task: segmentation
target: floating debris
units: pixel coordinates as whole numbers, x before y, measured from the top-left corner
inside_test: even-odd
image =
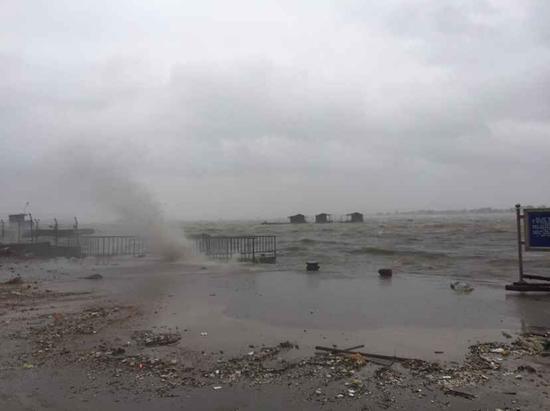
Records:
[[[320,266],[318,262],[314,261],[309,261],[307,262],[306,263],[306,270],[309,271],[318,271],[320,268]]]
[[[386,278],[392,277],[393,271],[392,269],[388,268],[382,268],[378,270],[378,273],[381,277]]]
[[[455,292],[460,293],[469,293],[473,291],[474,287],[470,284],[466,282],[460,281],[455,281],[451,283],[450,288],[454,290]]]

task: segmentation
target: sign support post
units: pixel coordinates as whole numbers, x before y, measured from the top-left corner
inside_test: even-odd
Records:
[[[521,220],[523,217],[521,214],[521,204],[516,204],[515,208],[516,208],[517,229],[518,249],[518,253],[519,275],[519,283],[523,283],[525,282],[523,277],[524,273],[523,264],[523,247],[524,241],[522,240],[521,227]]]

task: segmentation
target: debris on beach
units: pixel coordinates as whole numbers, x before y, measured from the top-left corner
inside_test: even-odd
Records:
[[[18,285],[23,284],[23,282],[22,278],[18,275],[2,283],[2,284],[7,285]]]
[[[476,398],[477,397],[473,394],[468,393],[461,391],[451,389],[448,389],[444,390],[444,393],[448,395],[452,395],[464,398],[470,400],[472,400]]]
[[[103,341],[91,350],[70,352],[71,357],[95,370],[113,370],[117,376],[128,374],[135,385],[146,379],[155,378],[158,382],[158,392],[168,396],[173,387],[186,386],[216,390],[226,389],[236,384],[245,384],[251,388],[269,384],[304,384],[309,380],[315,384],[306,391],[307,399],[321,403],[336,401],[356,401],[374,396],[385,406],[393,404],[395,392],[404,390],[413,393],[415,397],[423,398],[435,389],[443,396],[452,396],[471,401],[479,397],[477,387],[507,372],[514,377],[523,375],[538,376],[538,371],[527,362],[512,369],[504,369],[506,359],[540,354],[545,347],[546,337],[524,335],[509,343],[482,343],[471,346],[463,364],[447,364],[410,358],[358,352],[360,345],[347,349],[327,348],[312,356],[298,357],[286,354],[299,347],[289,340],[270,347],[254,345],[254,351],[244,349],[239,357],[225,358],[213,353],[190,358],[186,349],[172,344],[180,340],[180,334],[170,332],[160,333],[147,330],[132,332],[132,339],[137,344],[121,346],[121,337],[111,341]],[[122,308],[89,309],[81,313],[52,316],[53,321],[43,328],[34,330],[32,336],[41,352],[34,355],[33,365],[40,366],[48,358],[68,358],[63,344],[64,338],[80,334],[80,330],[101,330],[103,322],[112,323],[125,314]],[[141,347],[172,345],[171,352],[146,351]]]
[[[547,371],[537,363],[550,346],[550,337],[540,329],[535,334],[527,333],[499,342],[478,343],[469,347],[466,357],[460,362],[432,361],[374,353],[361,350],[363,344],[348,348],[326,347],[312,355],[305,350],[299,351],[296,342],[281,339],[279,344],[265,346],[255,341],[246,341],[236,357],[228,356],[222,352],[193,351],[181,341],[182,336],[176,331],[160,327],[163,332],[128,328],[133,322],[123,323],[140,312],[134,307],[95,305],[79,311],[63,311],[61,307],[55,307],[51,313],[40,313],[30,327],[20,334],[20,338],[28,338],[33,351],[18,359],[14,366],[21,369],[25,363],[37,367],[78,363],[83,368],[97,374],[112,375],[123,384],[138,387],[145,383],[154,385],[155,392],[161,395],[176,395],[176,387],[194,387],[231,393],[232,386],[259,387],[269,384],[296,386],[308,401],[318,402],[320,406],[337,402],[347,407],[350,402],[372,401],[382,408],[389,408],[400,396],[429,397],[442,407],[455,396],[457,401],[479,401],[484,398],[484,392],[496,382],[509,380],[513,386],[504,387],[498,393],[508,396],[535,379],[542,379]],[[15,289],[11,287],[0,287],[7,294]],[[26,293],[26,284],[16,289]]]
[[[132,338],[139,345],[151,347],[152,346],[158,346],[174,344],[181,340],[181,335],[178,333],[164,332],[160,333],[156,333],[149,330],[143,331],[135,331],[132,336]]]
[[[289,341],[285,341],[280,343],[279,342],[279,347],[283,349],[293,349],[291,348],[299,349],[299,348],[298,344],[295,344]]]
[[[510,339],[514,337],[509,333],[505,331],[502,331],[502,335],[506,338]]]

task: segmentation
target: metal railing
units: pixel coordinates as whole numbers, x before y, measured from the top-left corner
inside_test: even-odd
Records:
[[[81,255],[84,256],[105,257],[126,255],[137,256],[145,254],[145,250],[146,248],[143,239],[133,236],[81,236],[79,239],[81,250]]]
[[[275,263],[277,255],[277,247],[276,236],[240,236],[236,237],[230,236],[219,236],[215,237],[206,234],[193,237],[193,247],[195,253],[204,255],[210,258],[216,259],[229,260],[235,258],[239,261],[248,261],[258,263]]]

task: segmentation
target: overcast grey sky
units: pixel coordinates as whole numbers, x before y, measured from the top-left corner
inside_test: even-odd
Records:
[[[79,185],[87,185],[89,180],[73,168],[75,162],[93,161],[101,169],[128,176],[152,192],[168,216],[185,219],[270,218],[295,213],[369,211],[490,206],[508,207],[517,202],[549,204],[550,148],[550,1],[336,0],[222,1],[0,0],[0,182],[2,189],[0,212],[19,211],[28,200],[35,214],[75,213],[87,218],[99,218],[110,213]]]

